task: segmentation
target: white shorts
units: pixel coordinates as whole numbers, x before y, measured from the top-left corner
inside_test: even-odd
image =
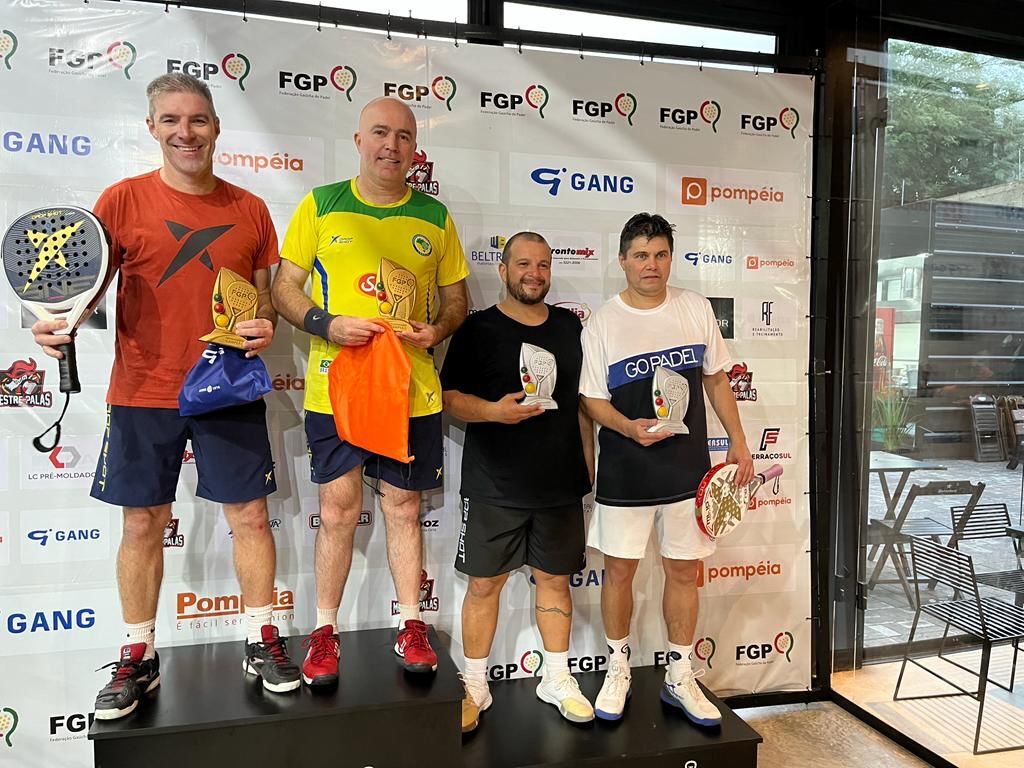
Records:
[[[643,558],[649,541],[652,524],[656,525],[660,551],[663,557],[675,560],[702,560],[715,552],[716,543],[699,529],[695,514],[695,500],[690,499],[662,505],[626,507],[596,504],[588,527],[587,544],[607,555],[618,558],[639,560]]]

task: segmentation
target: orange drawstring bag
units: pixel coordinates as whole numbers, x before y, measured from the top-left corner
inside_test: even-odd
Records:
[[[382,323],[385,332],[375,334],[366,345],[341,347],[328,372],[329,397],[338,434],[341,439],[359,448],[406,463],[413,459],[409,455],[409,393],[411,362],[400,340],[390,326]]]

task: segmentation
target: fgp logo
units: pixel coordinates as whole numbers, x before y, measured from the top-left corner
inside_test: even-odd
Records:
[[[716,650],[716,644],[714,639],[710,637],[701,637],[694,645],[694,655],[706,664],[708,669],[713,669],[712,660]]]
[[[425,151],[417,150],[414,154],[413,161],[407,174],[406,183],[415,190],[436,197],[439,193],[439,182],[433,179],[433,172],[434,162],[428,160]]]
[[[226,54],[219,63],[171,59],[167,59],[167,73],[183,72],[208,82],[218,73],[222,73],[228,78],[237,83],[241,91],[245,91],[244,81],[251,72],[251,62],[244,54],[238,52]]]
[[[95,71],[107,65],[121,70],[127,80],[131,80],[130,70],[137,58],[137,48],[128,40],[117,40],[101,51],[90,51],[50,47],[48,53],[48,64],[52,72],[63,72],[73,74],[81,74]]]
[[[626,91],[618,93],[613,102],[578,99],[572,99],[572,114],[576,120],[583,120],[591,122],[612,123],[613,121],[607,119],[613,111],[622,117],[626,118],[628,125],[633,126],[632,118],[637,109],[638,101],[632,93]]]
[[[727,375],[730,381],[730,385],[736,400],[753,402],[758,400],[757,390],[753,385],[753,374],[746,363],[742,362],[734,365],[730,368]]]
[[[783,191],[770,186],[755,187],[735,186],[722,186],[711,184],[706,177],[694,177],[682,176],[681,181],[681,204],[685,206],[708,206],[720,201],[741,201],[751,205],[762,203],[783,204],[785,200]]]
[[[16,52],[18,45],[18,41],[16,35],[10,30],[4,29],[0,31],[0,58],[8,71],[12,69],[10,62]]]
[[[633,193],[635,189],[634,179],[628,175],[603,174],[594,172],[576,171],[569,173],[567,168],[557,168],[541,167],[533,170],[530,175],[531,180],[539,185],[548,187],[547,191],[550,196],[555,197],[559,195],[563,179],[563,175],[568,173],[569,185],[571,189],[577,192],[587,192],[628,195]]]
[[[329,94],[321,94],[320,91],[329,85],[344,95],[352,103],[352,92],[357,81],[356,71],[352,67],[345,65],[337,65],[331,69],[328,74],[284,71],[279,71],[279,90],[284,94],[329,99]]]
[[[434,579],[428,577],[427,570],[421,570],[420,599],[419,606],[421,612],[430,611],[439,611],[439,598],[434,595]],[[400,615],[399,604],[397,600],[392,600],[391,605],[392,615]]]
[[[740,120],[741,132],[763,135],[772,135],[775,128],[779,126],[788,131],[795,140],[795,132],[800,120],[799,114],[795,108],[788,106],[782,109],[778,115],[742,114]]]
[[[23,360],[17,360],[7,369],[0,372],[0,407],[52,407],[52,393],[44,389],[45,372],[39,369],[33,358],[29,358],[27,362]]]
[[[6,707],[0,709],[0,740],[6,747],[13,748],[12,736],[17,727],[19,719],[17,711],[12,708]]]
[[[721,108],[717,101],[711,100],[704,100],[697,109],[682,107],[667,107],[663,106],[659,108],[659,120],[661,127],[695,131],[699,129],[699,125],[694,125],[698,119],[711,127],[713,133],[717,133],[717,125],[721,116]]]
[[[794,644],[794,637],[790,632],[784,631],[777,634],[772,643],[741,644],[736,646],[735,659],[737,665],[760,665],[773,663],[778,656],[784,656],[788,664],[792,663],[791,656]]]
[[[63,741],[78,738],[85,738],[85,732],[92,726],[95,714],[91,712],[87,714],[81,713],[62,714],[51,716],[49,720],[50,741]],[[71,734],[79,734],[74,736],[55,738],[60,730],[64,730]]]
[[[510,114],[517,115],[522,113],[518,111],[520,107],[526,105],[538,111],[540,118],[544,119],[544,109],[549,100],[549,93],[546,87],[540,84],[532,84],[526,88],[524,94],[482,91],[480,93],[480,105],[481,111],[493,114]]]
[[[383,95],[396,97],[404,101],[413,102],[412,106],[416,106],[425,108],[430,105],[421,103],[432,94],[437,99],[444,102],[448,111],[452,111],[452,105],[457,89],[456,81],[448,75],[439,75],[432,80],[430,85],[389,82],[383,83]]]

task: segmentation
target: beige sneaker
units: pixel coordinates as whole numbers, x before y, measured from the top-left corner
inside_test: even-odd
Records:
[[[473,731],[478,727],[480,713],[489,708],[493,702],[487,683],[470,680],[460,673],[459,677],[463,684],[464,690],[464,697],[462,703],[462,733],[468,733]]]

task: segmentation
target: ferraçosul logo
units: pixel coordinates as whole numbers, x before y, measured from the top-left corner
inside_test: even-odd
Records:
[[[278,74],[279,82],[279,92],[283,95],[288,95],[324,99],[330,99],[331,95],[328,86],[344,95],[348,101],[352,103],[352,93],[357,81],[357,74],[355,69],[347,65],[336,65],[327,73],[310,73],[279,70]]]
[[[214,85],[218,83],[212,78],[221,74],[237,84],[241,91],[245,92],[245,81],[251,71],[251,63],[248,57],[239,51],[226,54],[219,62],[172,59],[167,59],[167,73],[183,72]]]
[[[11,70],[12,67],[10,62],[18,48],[18,40],[16,35],[11,31],[3,28],[0,32],[0,60],[2,60],[4,65],[7,70]]]

